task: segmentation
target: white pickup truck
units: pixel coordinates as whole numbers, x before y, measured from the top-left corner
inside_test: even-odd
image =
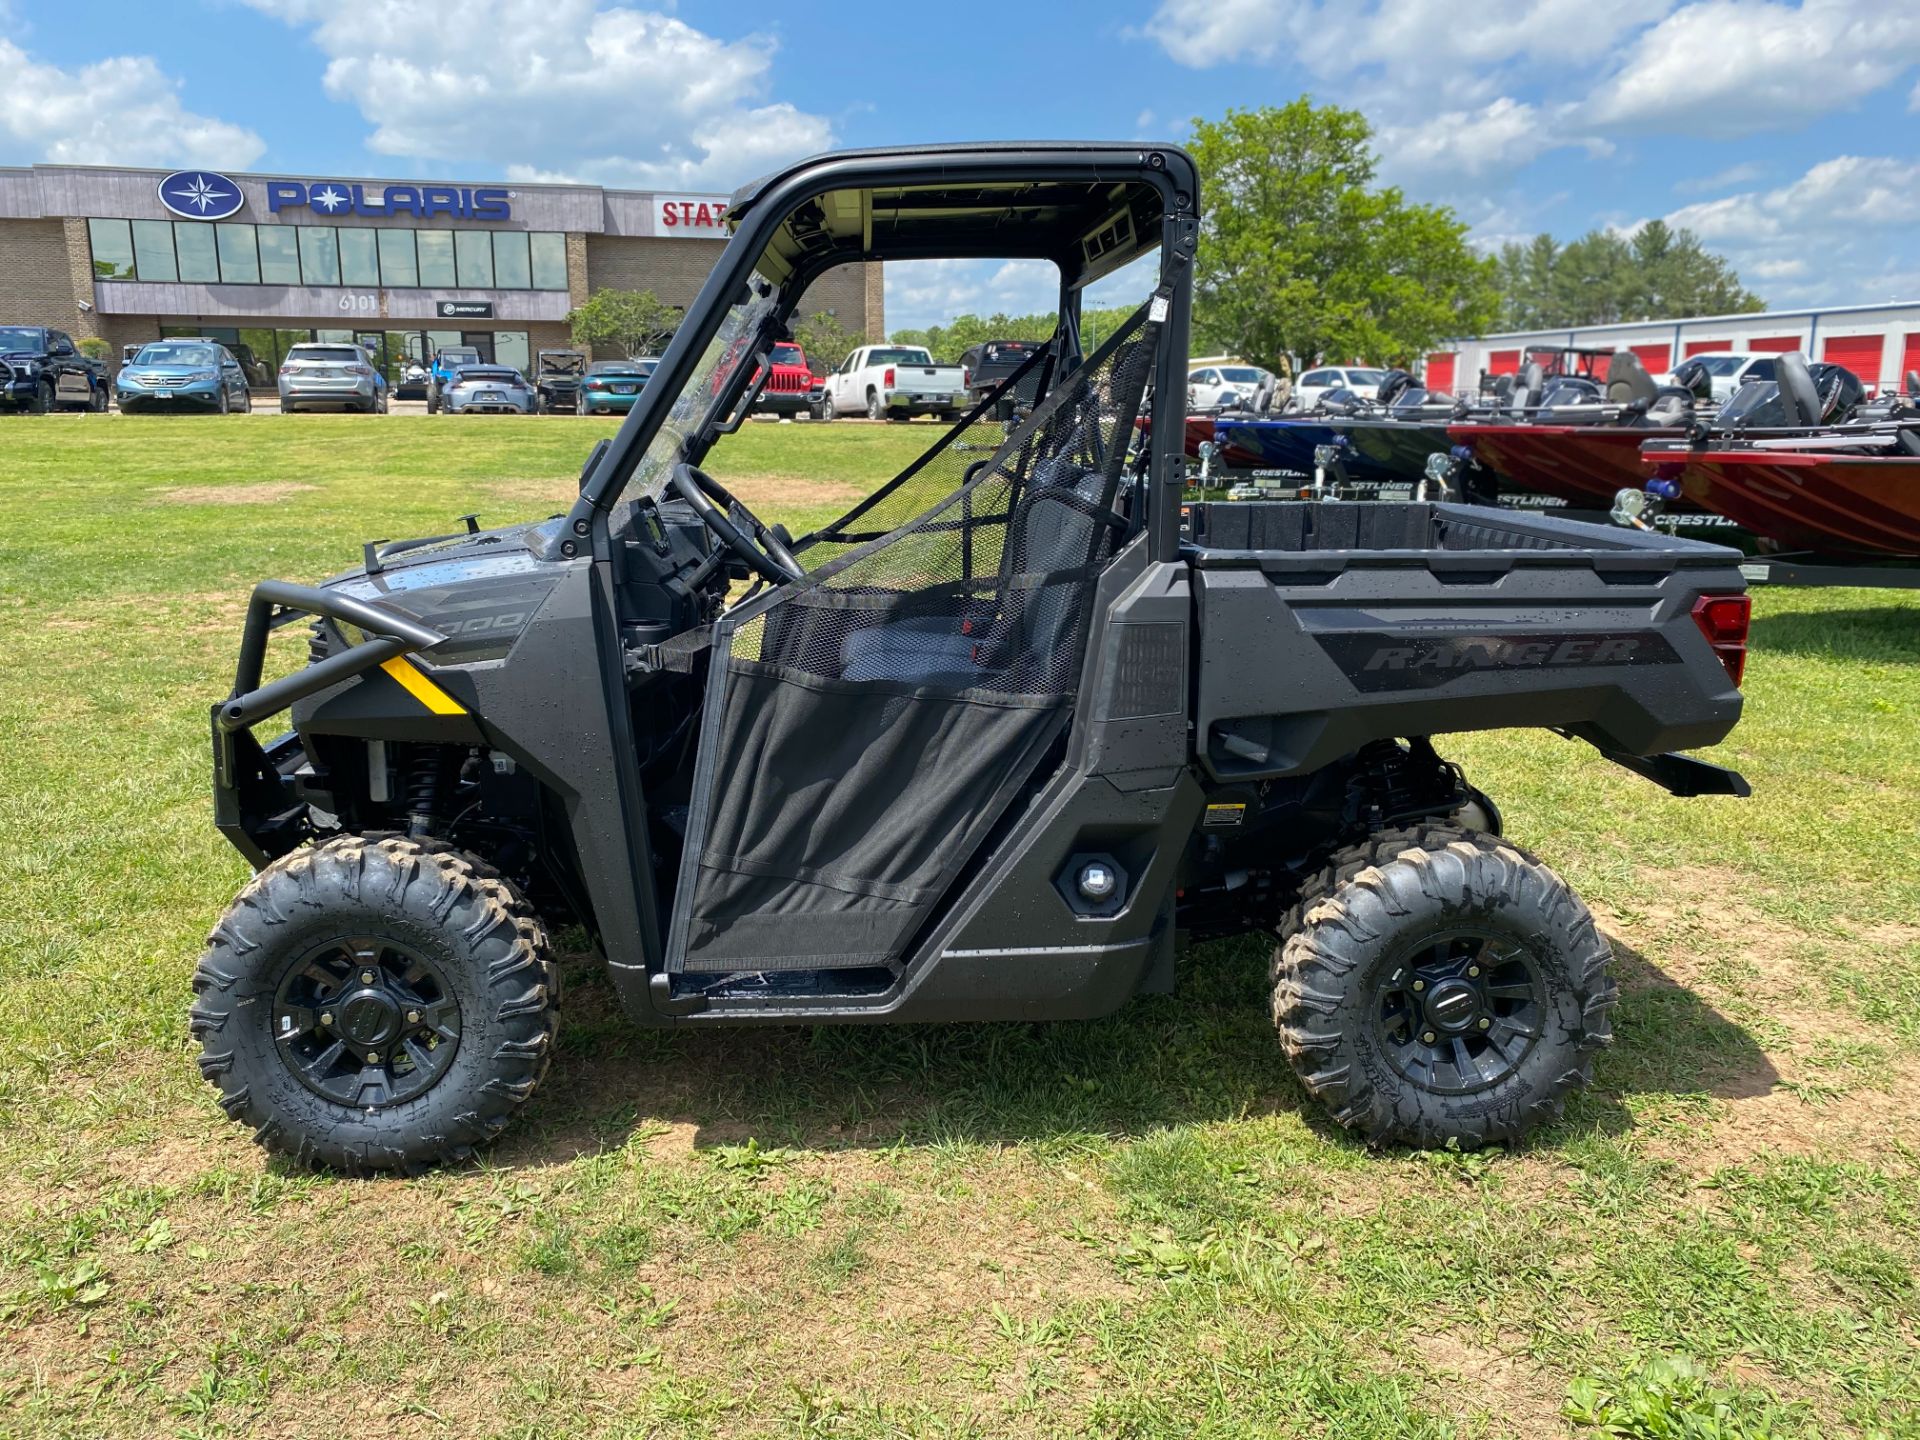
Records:
[[[869,419],[906,419],[916,414],[934,414],[945,420],[955,419],[967,408],[968,399],[962,367],[935,365],[929,350],[915,346],[880,345],[860,347],[847,356],[842,365],[823,379],[817,413],[821,420],[864,413]]]

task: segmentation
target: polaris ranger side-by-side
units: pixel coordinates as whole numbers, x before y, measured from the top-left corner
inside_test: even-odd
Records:
[[[1373,1142],[1469,1145],[1512,1139],[1555,1113],[1609,1037],[1608,949],[1582,902],[1541,862],[1502,836],[1499,808],[1433,745],[1444,732],[1550,726],[1679,794],[1744,794],[1738,775],[1671,752],[1720,741],[1738,719],[1748,605],[1734,552],[1660,536],[1442,504],[1181,504],[1189,310],[1201,191],[1192,160],[1175,148],[1071,143],[851,152],[793,164],[733,198],[734,237],[619,433],[588,458],[571,512],[546,522],[364,547],[364,564],[317,587],[269,580],[253,591],[232,695],[213,707],[216,823],[259,872],[215,928],[196,975],[192,1027],[224,1107],[271,1149],[347,1169],[417,1169],[489,1141],[533,1093],[549,1063],[558,1002],[550,932],[578,921],[596,941],[632,1020],[654,1026],[1081,1019],[1171,987],[1182,941],[1273,932],[1273,1006],[1282,1048],[1336,1120]],[[733,497],[714,445],[741,421],[808,285],[842,263],[932,257],[1040,259],[1059,267],[1059,329],[914,462],[836,521],[796,540]],[[1134,317],[1086,354],[1077,325],[1085,286],[1155,253],[1159,266]],[[309,664],[263,684],[269,635],[310,621]],[[253,728],[291,706],[293,730],[263,743]],[[1015,386],[1035,398],[1016,420],[991,418]]]

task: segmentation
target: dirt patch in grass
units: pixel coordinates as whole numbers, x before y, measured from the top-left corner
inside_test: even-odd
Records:
[[[321,487],[299,482],[283,481],[233,485],[214,485],[170,487],[156,492],[156,497],[161,503],[196,505],[260,505],[277,503],[299,493],[314,491]]]
[[[1451,1332],[1413,1333],[1408,1337],[1425,1367],[1444,1383],[1441,1396],[1428,1395],[1438,1402],[1436,1408],[1464,1415],[1479,1411],[1499,1420],[1509,1433],[1531,1437],[1561,1436],[1572,1432],[1560,1412],[1564,1388],[1554,1377],[1518,1353],[1525,1347],[1525,1336],[1500,1336],[1512,1349],[1494,1348]]]
[[[716,476],[734,495],[770,522],[786,509],[836,506],[847,507],[866,497],[868,488],[826,480],[797,479],[781,475],[727,473]],[[578,492],[578,476],[504,479],[486,482],[486,491],[497,500],[511,504],[546,505],[560,511],[571,505]]]

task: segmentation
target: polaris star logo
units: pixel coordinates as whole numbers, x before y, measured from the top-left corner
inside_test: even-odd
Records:
[[[1457,635],[1423,636],[1374,632],[1317,635],[1316,639],[1359,691],[1372,692],[1399,689],[1431,689],[1472,674],[1595,666],[1639,666],[1677,663],[1678,657],[1664,637],[1655,632],[1544,634],[1535,631],[1521,636]]]
[[[244,198],[238,185],[218,172],[198,170],[173,173],[165,177],[158,186],[159,200],[170,212],[188,219],[215,221],[230,217],[243,207]]]

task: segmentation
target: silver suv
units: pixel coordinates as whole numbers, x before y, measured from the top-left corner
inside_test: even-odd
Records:
[[[278,371],[278,389],[281,414],[322,405],[338,406],[370,413],[386,413],[388,406],[387,382],[362,346],[342,343],[308,342],[290,346]]]

